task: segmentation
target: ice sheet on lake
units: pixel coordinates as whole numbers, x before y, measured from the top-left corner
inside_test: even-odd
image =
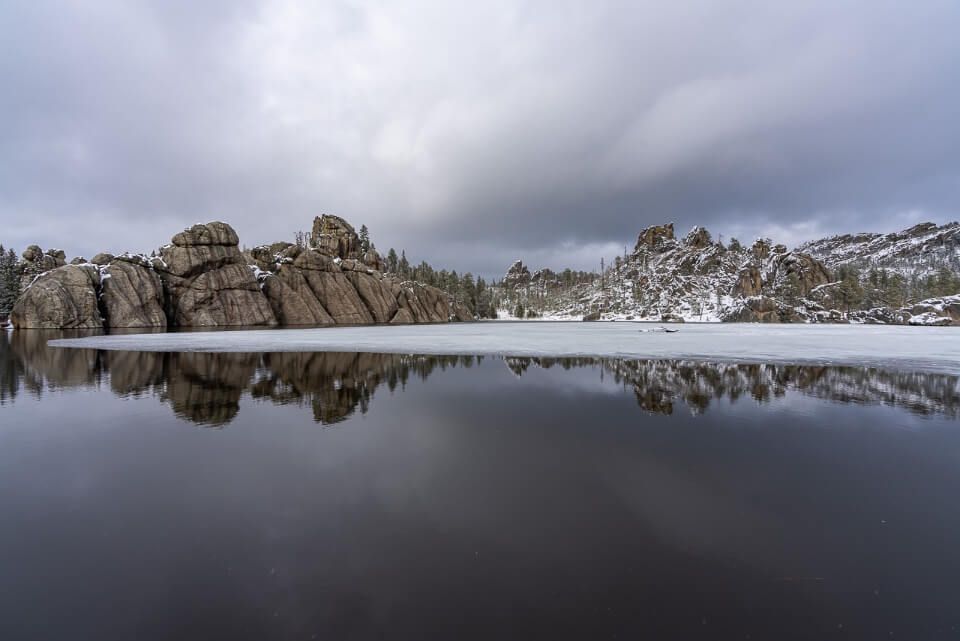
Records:
[[[700,361],[856,365],[904,368],[960,374],[960,333],[957,329],[896,326],[708,324],[682,324],[676,333],[640,331],[656,325],[636,323],[527,323],[480,322],[459,324],[348,327],[110,335],[49,341],[54,346],[113,350],[235,352],[303,352],[342,351],[452,355],[461,354],[548,357],[594,356],[645,359],[688,359]]]

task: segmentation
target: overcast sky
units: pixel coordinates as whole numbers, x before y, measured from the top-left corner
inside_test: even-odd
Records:
[[[291,238],[322,212],[367,224],[379,249],[406,247],[409,258],[488,275],[500,274],[517,256],[535,266],[588,268],[631,245],[646,225],[674,220],[681,232],[695,224],[746,240],[761,234],[789,244],[835,232],[900,229],[922,220],[945,222],[960,216],[960,1],[790,1],[508,2],[299,2],[255,0],[48,2],[44,0],[1,0],[0,5],[0,242],[22,249],[29,242],[64,248],[69,255],[152,249],[192,222],[222,219],[234,225],[246,245]]]

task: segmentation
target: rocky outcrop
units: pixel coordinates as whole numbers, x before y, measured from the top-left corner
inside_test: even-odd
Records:
[[[44,251],[37,245],[29,245],[22,254],[21,273],[21,288],[26,289],[41,274],[65,265],[65,254],[62,250],[52,249]]]
[[[839,235],[808,242],[800,246],[798,250],[813,256],[831,268],[849,265],[863,269],[874,268],[890,269],[904,273],[913,273],[937,264],[956,264],[960,256],[960,222],[952,222],[939,226],[930,222],[925,222],[901,231],[886,234],[866,233]]]
[[[684,244],[695,249],[701,249],[709,246],[712,242],[712,238],[708,230],[699,226],[695,226],[687,235],[684,239]]]
[[[36,277],[21,295],[13,307],[9,319],[15,329],[99,329],[103,327],[97,296],[100,279],[97,270],[91,266],[66,265],[55,268]]]
[[[634,249],[638,251],[644,248],[652,250],[657,250],[665,248],[675,239],[673,222],[663,225],[651,226],[642,231],[639,236]]]
[[[104,319],[108,327],[119,328],[130,328],[167,327],[167,318],[163,306],[163,288],[159,276],[145,260],[132,256],[122,256],[99,269],[101,286],[100,299],[104,314]]]
[[[766,239],[759,239],[748,249],[736,242],[729,248],[714,240],[708,230],[696,226],[678,241],[673,224],[650,226],[640,233],[633,253],[617,257],[600,278],[554,288],[540,287],[535,277],[528,287],[509,284],[520,279],[509,273],[502,286],[509,305],[532,306],[558,317],[616,319],[664,321],[794,322],[809,319],[810,315],[796,309],[807,304],[804,298],[812,291],[830,282],[830,274],[823,264],[807,254],[791,251]]]
[[[360,257],[360,242],[358,234],[348,222],[338,216],[330,215],[323,215],[314,219],[311,237],[311,247],[322,253],[332,257],[338,257],[342,259]]]
[[[757,266],[753,265],[746,265],[740,272],[733,290],[735,296],[751,297],[760,295],[763,285],[761,272]]]
[[[174,236],[171,245],[161,248],[161,258],[153,263],[165,287],[167,315],[171,325],[191,327],[268,326],[276,325],[277,321],[254,273],[245,263],[239,249],[239,239],[233,228],[221,221],[204,225],[198,224]]]
[[[515,288],[527,285],[531,282],[531,274],[528,268],[523,264],[522,260],[517,260],[510,266],[505,274],[502,282],[504,287],[511,288]]]
[[[347,279],[355,290],[373,317],[374,322],[381,323],[391,322],[399,308],[397,298],[393,295],[392,288],[388,282],[368,274],[355,271],[345,273]]]
[[[781,245],[776,247],[783,250],[775,253],[778,258],[776,265],[777,272],[776,277],[781,278],[777,285],[782,288],[788,286],[797,288],[797,294],[801,296],[808,296],[811,291],[820,286],[831,282],[831,277],[829,272],[823,264],[809,255],[797,252],[786,252],[786,248]]]
[[[470,310],[439,289],[413,282],[403,282],[383,273],[384,261],[372,247],[362,252],[359,238],[347,221],[332,215],[316,218],[309,248],[283,242],[240,251],[238,234],[224,222],[199,223],[175,235],[155,256],[97,254],[91,262],[64,268],[62,251],[45,252],[33,245],[24,253],[36,287],[29,287],[17,306],[13,320],[16,327],[115,329],[119,328],[212,327],[253,326],[447,322],[473,320]]]
[[[405,310],[415,323],[432,323],[443,322],[451,318],[451,304],[448,296],[439,289],[411,281],[407,281],[399,284],[398,305],[400,310]]]
[[[335,321],[320,303],[301,272],[284,264],[278,274],[266,274],[263,279],[262,290],[269,302],[276,318],[281,325],[333,325]]]

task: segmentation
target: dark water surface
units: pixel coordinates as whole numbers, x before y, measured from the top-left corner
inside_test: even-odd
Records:
[[[580,359],[512,359],[355,354],[159,354],[46,348],[47,333],[0,334],[0,639],[960,639],[960,382],[955,376],[869,369]]]

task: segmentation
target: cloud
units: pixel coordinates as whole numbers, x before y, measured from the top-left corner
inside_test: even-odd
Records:
[[[369,3],[365,2],[100,2],[93,6],[26,0],[6,3],[0,58],[0,242],[20,247],[32,241],[89,255],[99,250],[150,249],[193,221],[221,218],[233,223],[248,245],[290,236],[321,212],[333,212],[370,227],[378,247],[405,247],[410,256],[461,270],[497,275],[516,255],[554,267],[592,268],[595,251],[631,245],[641,227],[664,221],[747,237],[783,229],[789,243],[803,234],[892,229],[908,219],[954,220],[960,195],[960,87],[952,81],[960,56],[960,7],[953,2],[820,2],[773,5],[753,0],[724,3],[600,2]]]

